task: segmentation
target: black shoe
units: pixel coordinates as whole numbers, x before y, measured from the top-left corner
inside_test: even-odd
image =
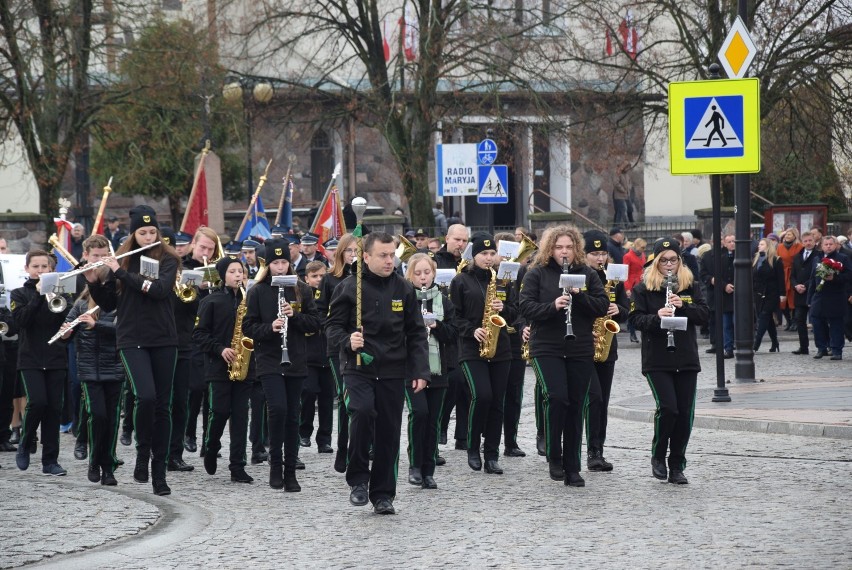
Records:
[[[705,353],[710,354],[715,354],[716,352],[716,348],[711,346],[711,347],[705,350]]]
[[[668,482],[676,484],[688,484],[688,480],[684,475],[683,471],[679,470],[672,469],[668,476]]]
[[[90,482],[96,483],[101,480],[101,471],[100,466],[94,465],[89,465],[87,472],[87,477]]]
[[[422,484],[421,485],[422,489],[438,489],[437,485],[433,476],[423,476]]]
[[[630,342],[634,343],[638,343],[640,342],[635,332],[631,332],[630,335]]]
[[[381,515],[391,515],[396,514],[391,499],[380,499],[375,503],[374,508],[374,513]]]
[[[68,472],[57,463],[52,464],[44,465],[42,471],[42,473],[46,475],[61,476],[65,476]]]
[[[828,356],[828,352],[825,350],[819,350],[815,355],[813,358],[816,359],[820,359],[824,357],[824,356]]]
[[[651,461],[652,469],[652,475],[656,478],[662,480],[666,480],[667,476],[667,467],[665,461],[654,458],[653,457]]]
[[[592,449],[588,451],[587,458],[587,467],[589,471],[605,472],[612,471],[613,467],[611,463],[607,462],[603,456],[601,451],[597,449]]]
[[[120,438],[120,443],[125,446],[127,446],[131,445],[132,441],[132,432],[130,431],[122,431]]]
[[[281,465],[274,465],[270,464],[270,469],[269,484],[271,488],[276,489],[282,489],[284,486],[283,473],[283,469]]]
[[[250,484],[255,480],[247,474],[243,468],[239,468],[231,471],[230,477],[232,482]]]
[[[726,359],[732,359],[734,358],[734,354],[733,351],[725,351],[723,355],[723,358]]]
[[[195,453],[197,450],[197,446],[196,439],[185,435],[184,442],[184,447],[187,452],[191,453]],[[129,439],[129,433],[128,435],[128,441]],[[128,443],[124,445],[130,445]]]
[[[808,355],[809,353],[809,349],[807,348],[800,348],[791,352],[793,353],[791,354],[802,355]]]
[[[548,465],[549,465],[549,474],[551,479],[555,481],[564,481],[565,477],[565,471],[564,471],[561,459],[557,461],[550,461]]]
[[[11,429],[11,435],[8,443],[15,444],[20,444],[21,427],[15,427]]]
[[[18,447],[9,442],[2,442],[4,443],[0,443],[0,452],[16,452]]]
[[[504,473],[502,469],[499,465],[497,459],[494,459],[485,461],[484,468],[485,472],[489,474],[496,474],[500,475]]]
[[[318,444],[318,453],[325,454],[335,453],[334,452],[334,450],[330,444]]]
[[[774,342],[773,342],[769,350],[770,353],[776,353],[780,351],[779,343],[776,341]]]
[[[147,483],[149,479],[148,465],[146,461],[141,461],[138,457],[134,471],[133,478],[137,483]]]
[[[261,464],[268,459],[268,454],[264,453],[253,453],[250,460],[252,465],[256,465]]]
[[[504,451],[504,456],[511,457],[525,457],[526,453],[521,450],[521,449],[517,447],[507,448]]]
[[[284,472],[284,486],[285,492],[301,492],[301,487],[298,482],[296,476],[294,472]]]
[[[438,454],[436,461],[436,466],[443,466],[446,464],[446,460],[443,456],[439,455]]]
[[[753,346],[753,352],[757,352],[759,351],[760,343],[761,342],[755,342]]]
[[[420,468],[414,467],[410,467],[409,470],[408,482],[413,485],[419,486],[422,484],[423,480]]]
[[[181,458],[177,458],[175,459],[169,459],[167,466],[168,471],[188,472],[194,470],[194,466],[188,464]]]
[[[117,486],[117,481],[113,473],[109,471],[104,470],[102,474],[101,481],[101,485],[108,486]]]
[[[305,468],[305,464],[297,457],[295,461],[295,469],[298,470],[304,470]]]
[[[536,439],[536,443],[537,451],[539,456],[546,456],[546,443],[544,437],[538,435]]]
[[[309,437],[300,437],[300,446],[303,447],[310,447],[311,445],[311,441]]]
[[[86,459],[87,455],[87,445],[84,443],[78,442],[75,444],[74,455],[75,459],[82,460]],[[98,476],[98,481],[100,478]],[[96,480],[92,482],[97,482]]]
[[[471,469],[479,472],[482,468],[482,461],[478,450],[468,450],[468,464]]]
[[[204,465],[206,472],[210,475],[214,475],[217,470],[217,454],[213,453],[207,453],[204,457]]]
[[[155,479],[152,484],[154,494],[161,496],[171,495],[171,489],[167,484],[165,479]]]
[[[794,323],[793,322],[790,326],[789,331],[793,332],[797,332],[798,330],[798,325]]]
[[[440,435],[439,443],[440,445],[444,445],[447,443],[448,439],[447,433],[446,431],[442,431]]]
[[[349,499],[351,504],[355,506],[364,506],[369,502],[368,497],[368,487],[366,483],[363,483],[352,486]]]
[[[346,452],[338,449],[335,459],[334,464],[334,470],[339,473],[345,473],[347,466],[347,461]]]
[[[833,354],[830,358],[830,360],[842,360],[842,355],[840,354]]]
[[[466,450],[467,448],[466,443],[462,440],[455,440],[455,447],[453,447],[457,450]]]
[[[578,472],[566,472],[564,483],[566,486],[577,487],[585,487],[585,481]]]

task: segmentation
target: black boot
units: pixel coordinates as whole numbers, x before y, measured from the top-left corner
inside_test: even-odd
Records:
[[[539,456],[546,456],[546,444],[544,436],[538,434],[536,438],[536,443],[537,451]]]
[[[549,474],[551,479],[555,481],[563,481],[565,477],[565,473],[563,467],[561,458],[560,460],[549,461]]]
[[[422,485],[422,473],[420,468],[416,467],[409,467],[409,473],[408,480],[410,484],[418,486]]]
[[[473,449],[467,451],[468,457],[468,464],[471,469],[479,472],[482,468],[482,460],[478,449]]]
[[[283,472],[283,468],[281,464],[270,464],[270,469],[269,484],[271,488],[276,489],[281,489],[284,487]]]
[[[296,476],[295,471],[285,471],[283,478],[284,488],[286,492],[301,492],[301,487],[298,482]]]
[[[771,346],[769,350],[770,353],[775,353],[780,351],[779,343],[777,339],[775,339],[774,341],[773,339]]]

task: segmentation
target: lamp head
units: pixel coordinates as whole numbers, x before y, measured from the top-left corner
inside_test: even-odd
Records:
[[[351,201],[351,205],[352,209],[356,216],[358,223],[361,223],[361,221],[367,208],[367,200],[361,197],[356,197]]]

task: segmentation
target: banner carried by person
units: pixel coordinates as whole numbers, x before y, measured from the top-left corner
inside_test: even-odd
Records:
[[[265,240],[271,237],[270,226],[266,214],[262,199],[259,195],[251,208],[250,215],[242,230],[235,240],[241,242],[252,237],[259,237]]]
[[[338,164],[329,186],[322,200],[318,209],[317,214],[311,227],[310,232],[318,236],[319,242],[321,244],[332,238],[339,239],[346,231],[346,229],[343,217],[342,205],[337,188],[334,181],[339,173],[339,164]],[[322,249],[321,245],[318,249]]]
[[[193,185],[181,225],[180,230],[193,236],[199,226],[209,226],[208,211],[208,202],[206,178],[204,167],[206,157],[210,150],[210,144],[208,140],[202,154],[196,172]]]

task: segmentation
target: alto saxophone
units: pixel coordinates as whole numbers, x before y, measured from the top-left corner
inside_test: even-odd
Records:
[[[496,272],[492,267],[491,272],[491,277],[485,295],[485,302],[481,327],[485,329],[487,334],[486,339],[480,343],[480,349],[479,354],[481,358],[489,359],[493,358],[496,352],[500,329],[506,327],[507,324],[504,318],[502,317],[492,309],[492,301],[496,299]]]
[[[251,354],[254,348],[254,343],[253,339],[243,336],[242,329],[242,322],[247,310],[246,303],[246,293],[241,284],[239,288],[242,295],[242,299],[237,309],[236,316],[231,344],[231,349],[236,352],[236,358],[228,366],[228,376],[231,381],[245,381],[249,369]]]
[[[594,362],[606,362],[611,348],[612,340],[617,333],[620,332],[620,327],[617,322],[611,319],[607,315],[596,319],[593,325],[594,351]],[[608,301],[617,282],[613,280],[607,280],[604,287]],[[605,268],[602,262],[597,270],[601,271]]]

